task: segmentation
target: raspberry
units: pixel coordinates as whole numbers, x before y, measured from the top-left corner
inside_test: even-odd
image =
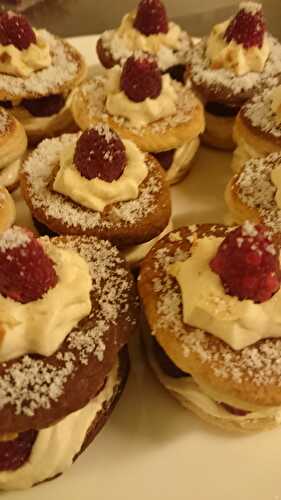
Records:
[[[107,182],[111,182],[118,179],[123,173],[127,161],[125,147],[118,135],[107,126],[99,125],[84,132],[80,137],[77,143],[74,155],[74,162],[81,175],[89,180],[96,178],[102,179]]]
[[[173,162],[175,151],[173,148],[172,150],[170,150],[158,153],[154,153],[154,155],[153,155],[158,161],[164,170],[168,170],[172,164]]]
[[[168,33],[168,20],[166,10],[163,4],[160,0],[141,0],[139,4],[134,22],[134,28],[142,33],[147,36],[156,34],[161,33]]]
[[[31,453],[33,445],[36,439],[37,435],[37,431],[31,430],[19,434],[16,439],[9,441],[0,441],[0,471],[12,471],[17,469],[24,465],[27,461]]]
[[[228,26],[224,35],[225,40],[229,43],[231,40],[235,40],[238,44],[242,44],[245,49],[248,49],[255,46],[261,48],[263,44],[263,40],[266,29],[265,21],[262,9],[260,4],[256,4],[252,2],[243,2],[240,5],[240,9],[237,14],[232,20]]]
[[[27,49],[32,43],[36,43],[36,36],[28,20],[24,16],[16,14],[12,12],[6,12],[0,15],[0,44],[5,45],[12,44],[20,50]]]
[[[106,69],[109,69],[115,66],[116,62],[113,58],[109,49],[106,48],[103,43],[101,38],[99,38],[99,39],[96,46],[96,52],[101,63]]]
[[[22,99],[21,105],[27,109],[29,113],[36,117],[48,117],[58,113],[65,105],[65,100],[63,94],[58,94],[56,95],[52,95],[35,99]]]
[[[127,60],[124,65],[121,76],[120,86],[130,100],[136,102],[142,102],[147,98],[155,99],[160,95],[162,87],[162,79],[160,71],[155,60],[148,56],[138,57],[131,56]]]
[[[0,237],[0,293],[18,302],[27,303],[41,298],[48,290],[56,285],[57,281],[57,275],[53,263],[44,250],[40,242],[35,237],[32,232],[16,226],[4,232]]]
[[[279,260],[279,251],[277,251],[265,227],[261,225],[254,225],[247,221],[244,225],[231,231],[221,244],[215,257],[211,260],[210,265],[211,269],[219,275],[225,290],[229,294],[237,297],[242,300],[247,299],[253,300],[254,302],[261,303],[271,298],[274,293],[278,291],[280,287],[281,275]]]

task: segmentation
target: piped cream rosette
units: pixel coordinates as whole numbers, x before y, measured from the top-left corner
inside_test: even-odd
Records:
[[[19,178],[19,173],[22,162],[27,146],[27,138],[23,127],[19,121],[15,119],[11,113],[7,112],[4,108],[0,108],[0,186],[6,187],[10,190],[14,189],[17,186]]]
[[[109,52],[114,64],[121,63],[134,53],[140,50],[157,57],[158,64],[161,70],[164,71],[173,66],[186,63],[188,53],[192,46],[192,41],[186,32],[182,31],[178,25],[172,22],[169,22],[167,33],[159,33],[146,36],[133,27],[135,16],[135,12],[130,12],[124,16],[118,29],[105,31],[99,40],[103,48]]]
[[[189,88],[177,82],[171,80],[169,75],[162,75],[162,89],[160,95],[154,99],[147,98],[142,102],[132,102],[120,88],[121,68],[117,66],[107,72],[107,75],[89,80],[83,84],[74,92],[72,104],[73,117],[83,131],[99,121],[104,121],[122,137],[133,141],[144,151],[155,153],[172,150],[176,150],[175,155],[180,148],[185,147],[184,156],[180,152],[168,178],[169,183],[173,183],[175,179],[181,179],[188,168],[199,146],[198,138],[204,129],[204,118],[202,105]]]
[[[60,161],[60,166],[53,183],[53,189],[71,199],[76,203],[92,210],[102,212],[107,206],[118,202],[134,200],[139,197],[139,187],[147,177],[148,171],[144,153],[130,140],[123,140],[127,159],[127,164],[122,174],[119,179],[108,182],[98,178],[90,180],[82,176],[74,163],[74,155],[76,144],[66,147],[61,154]],[[168,224],[160,234],[151,240],[141,244],[126,247],[121,251],[132,268],[138,266],[148,252],[159,239],[172,230],[172,221],[170,220]]]
[[[54,288],[49,289],[45,295],[40,299],[24,304],[0,295],[0,325],[1,333],[0,362],[8,361],[29,353],[35,353],[44,356],[50,356],[56,351],[69,333],[79,322],[83,318],[88,315],[91,309],[90,291],[92,284],[88,265],[82,257],[72,250],[59,248],[48,241],[41,240],[45,251],[54,264],[58,279],[57,283]],[[18,229],[14,228],[10,238],[9,230],[5,234],[5,240],[10,241]],[[20,230],[20,238],[25,237]],[[23,247],[25,243],[23,239],[22,243]]]

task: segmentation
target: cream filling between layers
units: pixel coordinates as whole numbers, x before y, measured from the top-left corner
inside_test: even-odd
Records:
[[[127,158],[127,164],[121,176],[116,180],[109,182],[97,178],[90,180],[82,176],[74,164],[73,159],[75,149],[75,145],[71,145],[63,150],[60,160],[60,168],[55,178],[53,186],[54,190],[70,198],[77,203],[93,210],[102,211],[107,205],[118,202],[136,199],[139,194],[139,187],[148,174],[148,168],[145,162],[145,156],[134,143],[128,140],[123,140]]]
[[[255,421],[260,419],[271,418],[275,419],[277,423],[281,423],[281,407],[272,407],[251,411],[244,416],[240,415],[235,415],[227,411],[219,402],[212,399],[209,395],[205,393],[191,376],[184,378],[173,378],[168,376],[161,370],[153,353],[151,346],[148,346],[149,351],[148,353],[150,362],[159,380],[166,389],[174,393],[184,406],[188,407],[189,402],[198,408],[203,412],[211,416],[225,420],[237,422],[250,421]]]
[[[221,339],[235,350],[239,350],[251,345],[264,338],[281,337],[281,289],[270,299],[258,305],[251,300],[240,300],[236,297],[228,295],[225,292],[219,276],[211,270],[209,263],[216,254],[219,246],[224,239],[211,236],[197,240],[191,249],[191,256],[186,261],[173,264],[169,267],[169,271],[177,280],[181,289],[183,308],[183,319],[185,323],[208,332]]]
[[[199,148],[200,142],[198,137],[192,141],[184,144],[180,147],[175,150],[173,161],[170,167],[166,173],[166,180],[170,183],[175,182],[178,178],[180,179],[182,175],[186,172],[191,161]]]
[[[25,108],[19,104],[18,106],[14,107],[12,111],[14,116],[18,119],[23,126],[27,134],[34,132],[34,133],[42,131],[42,133],[47,132],[53,128],[56,130],[57,125],[62,128],[67,126],[74,121],[73,120],[71,112],[71,104],[72,94],[70,94],[66,100],[64,105],[58,112],[50,116],[34,116]]]
[[[139,264],[145,257],[154,245],[162,238],[171,231],[173,230],[173,224],[171,218],[168,224],[160,234],[151,240],[147,242],[137,245],[131,246],[124,250],[122,250],[122,254],[126,259],[128,263],[132,266]]]
[[[12,44],[4,46],[0,44],[0,73],[8,74],[25,78],[29,77],[34,72],[50,66],[51,62],[50,48],[40,31],[34,31],[36,36],[36,44],[32,43],[27,49],[20,50]]]
[[[133,53],[139,50],[157,56],[159,67],[164,70],[173,65],[179,64],[179,57],[176,52],[180,50],[182,43],[181,38],[182,32],[179,26],[172,22],[169,23],[168,32],[159,34],[146,36],[133,27],[135,16],[135,11],[125,15],[122,20],[120,26],[117,30],[106,32],[103,36],[106,44],[110,49],[111,54],[115,60],[124,60]]]
[[[81,319],[89,314],[91,310],[90,292],[92,285],[88,264],[79,254],[71,250],[58,248],[50,242],[42,241],[45,251],[53,262],[58,278],[58,282],[54,288],[48,290],[42,298],[25,304],[0,296],[0,362],[4,362],[18,357],[28,353],[34,353],[49,356],[55,352],[69,333],[78,323]]]
[[[226,30],[231,20],[224,21],[226,22],[215,25],[212,30],[207,42],[206,56],[210,61],[212,69],[218,69],[222,68],[230,70],[237,76],[240,76],[250,72],[262,72],[270,52],[270,47],[267,34],[264,35],[263,44],[261,48],[258,47],[244,48],[242,44],[238,44],[233,40],[229,43],[225,42],[224,35]]]
[[[162,87],[160,95],[156,99],[147,98],[141,102],[132,102],[120,88],[121,67],[117,66],[108,71],[108,77],[105,90],[107,95],[106,104],[106,110],[113,116],[127,118],[134,128],[141,128],[155,121],[175,114],[176,113],[178,97],[174,87],[173,87],[171,77],[167,74],[162,76]]]
[[[63,472],[71,466],[74,458],[81,449],[88,430],[105,403],[110,401],[113,396],[115,388],[118,382],[118,374],[119,362],[117,362],[107,377],[105,385],[101,392],[83,408],[69,415],[54,425],[39,431],[30,456],[27,462],[21,467],[14,471],[4,471],[0,472],[0,489],[4,490],[23,489],[28,488],[37,483],[53,477]]]

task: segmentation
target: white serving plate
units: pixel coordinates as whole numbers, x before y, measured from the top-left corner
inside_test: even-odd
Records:
[[[65,500],[255,500],[281,500],[281,429],[249,436],[231,435],[206,425],[178,405],[164,390],[154,378],[145,361],[139,342],[136,338],[132,350],[132,370],[125,393],[107,425],[91,446],[63,476],[27,491],[4,493],[3,498],[14,500],[47,500],[51,498]],[[172,189],[174,222],[176,226],[199,222],[223,222],[225,214],[223,192],[230,174],[230,155],[202,148],[190,174],[182,183]],[[83,37],[70,40],[83,53],[89,64],[96,64],[95,47],[96,37]],[[27,209],[17,193],[18,223],[31,223]]]

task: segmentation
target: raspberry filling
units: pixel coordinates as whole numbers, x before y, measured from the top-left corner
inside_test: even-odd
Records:
[[[153,155],[157,160],[160,164],[164,170],[168,170],[171,166],[173,162],[174,159],[175,149],[171,149],[173,150],[170,150],[158,153],[154,153]]]
[[[37,431],[31,430],[19,434],[16,439],[8,441],[0,441],[0,471],[12,471],[16,470],[22,466],[26,463],[30,455],[35,441],[37,436]]]
[[[212,101],[210,101],[206,104],[205,108],[207,112],[215,116],[224,117],[235,117],[238,113],[240,108],[228,106],[224,104]]]
[[[227,411],[232,414],[236,416],[245,416],[249,414],[251,412],[236,408],[225,403],[217,403],[219,404]]]
[[[143,34],[147,36],[162,33],[168,33],[168,20],[166,10],[163,4],[160,0],[141,0],[139,4],[134,22],[134,28],[141,32]]]
[[[35,237],[32,232],[16,226],[12,228],[0,235],[0,293],[5,296],[22,303],[28,303],[41,298],[48,290],[56,285],[58,278],[52,261],[45,252],[40,242]]]
[[[228,234],[219,247],[216,256],[211,260],[210,265],[212,271],[218,274],[227,294],[238,297],[240,300],[249,299],[257,303],[262,303],[271,298],[280,288],[281,275],[279,257],[279,252],[273,243],[265,226],[261,225],[255,225],[247,221],[244,225],[233,230]]]
[[[248,49],[252,47],[256,47],[261,48],[263,44],[264,35],[266,31],[266,25],[261,5],[250,2],[246,3],[242,3],[239,11],[229,24],[224,35],[225,40],[229,43],[233,40],[238,44],[242,44],[245,49]]]
[[[189,377],[191,376],[187,373],[183,372],[181,369],[176,366],[163,349],[158,342],[154,339],[153,340],[153,344],[154,354],[161,369],[167,376],[174,378],[184,378]]]
[[[9,11],[4,13],[0,15],[0,44],[5,46],[11,44],[21,50],[27,49],[32,43],[36,44],[36,36],[30,24],[25,16],[13,13]]]
[[[144,56],[136,57],[132,56],[128,58],[123,67],[121,75],[120,86],[121,88],[129,99],[134,102],[143,102],[146,98],[155,99],[160,95],[162,87],[162,76],[155,60],[147,55],[142,55]]]
[[[122,175],[127,163],[126,151],[123,143],[117,134],[106,126],[100,125],[84,132],[80,137],[77,143],[74,155],[74,163],[81,175],[89,180],[96,178],[109,182],[116,180]]]
[[[28,110],[30,114],[36,117],[49,117],[58,113],[65,105],[65,98],[61,93],[56,95],[52,95],[35,99],[24,99],[21,101],[21,105]]]

